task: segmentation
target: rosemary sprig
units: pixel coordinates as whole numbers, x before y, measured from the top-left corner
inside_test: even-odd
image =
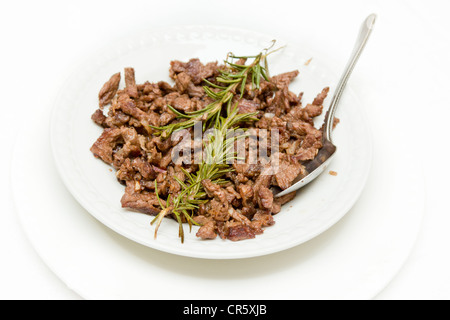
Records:
[[[155,179],[155,192],[162,210],[153,220],[151,224],[156,223],[155,234],[156,239],[158,230],[165,216],[173,214],[179,225],[179,236],[184,243],[184,234],[182,217],[186,220],[191,228],[193,224],[198,225],[192,217],[201,204],[208,202],[207,194],[202,185],[202,180],[210,180],[218,185],[228,181],[222,178],[228,172],[233,171],[232,167],[227,164],[228,160],[233,159],[234,155],[230,156],[235,140],[243,137],[227,137],[228,130],[234,128],[242,122],[259,120],[255,117],[258,112],[240,114],[238,108],[238,101],[232,106],[232,101],[238,90],[240,94],[239,99],[243,98],[248,80],[250,80],[252,90],[260,88],[261,79],[269,80],[269,75],[267,59],[268,55],[278,50],[268,51],[274,46],[274,41],[271,46],[255,56],[237,56],[230,53],[225,61],[226,70],[221,70],[219,76],[215,79],[216,83],[203,79],[206,84],[203,88],[206,94],[215,101],[203,109],[192,112],[181,113],[171,106],[167,106],[179,117],[187,120],[161,127],[152,127],[162,138],[166,139],[174,132],[191,127],[198,121],[203,121],[203,130],[214,127],[214,134],[207,137],[207,141],[204,145],[204,157],[196,173],[190,173],[182,169],[186,177],[186,182],[174,177],[181,187],[182,191],[172,199],[168,196],[164,206],[158,195],[157,183]],[[235,63],[233,59],[254,59],[249,65]],[[226,104],[226,117],[222,116],[222,108]]]
[[[217,83],[214,83],[206,79],[202,80],[207,84],[203,87],[206,94],[215,101],[203,108],[203,109],[191,112],[182,113],[171,106],[167,106],[177,117],[187,120],[160,127],[150,126],[156,131],[154,135],[160,135],[163,139],[167,139],[174,132],[191,127],[198,121],[203,121],[205,130],[209,127],[217,127],[222,111],[223,106],[226,105],[228,116],[232,108],[232,101],[238,89],[240,93],[240,98],[243,97],[248,78],[251,80],[252,89],[259,89],[262,78],[269,82],[269,76],[267,60],[267,56],[277,50],[269,52],[273,45],[255,56],[239,56],[229,53],[225,61],[225,69],[219,71],[220,75],[215,79]],[[235,63],[233,59],[254,59],[249,65],[243,65]]]
[[[210,180],[214,183],[221,184],[227,181],[222,179],[225,174],[233,170],[226,162],[230,159],[230,154],[234,146],[234,141],[244,136],[238,136],[226,137],[228,130],[235,127],[239,123],[247,121],[256,120],[255,116],[257,112],[251,113],[239,114],[236,104],[227,117],[220,117],[218,127],[214,130],[214,134],[208,136],[205,145],[205,157],[199,165],[197,173],[190,173],[182,169],[187,179],[187,184],[176,177],[173,178],[181,185],[182,190],[172,201],[168,198],[165,207],[160,200],[159,204],[162,210],[153,220],[151,224],[156,222],[155,237],[156,238],[159,227],[164,217],[169,214],[174,215],[179,224],[179,236],[184,243],[184,234],[181,216],[185,218],[191,228],[193,224],[198,225],[192,218],[193,211],[199,208],[199,205],[208,201],[207,196],[202,184],[202,180]],[[159,200],[157,185],[155,179],[155,192]]]

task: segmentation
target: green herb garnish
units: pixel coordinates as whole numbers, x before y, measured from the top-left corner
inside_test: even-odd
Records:
[[[199,111],[182,113],[172,107],[168,106],[178,117],[188,120],[159,127],[152,127],[162,138],[167,139],[174,132],[194,126],[196,122],[203,121],[203,131],[210,128],[214,128],[214,134],[208,136],[204,145],[204,153],[205,157],[199,165],[197,172],[190,173],[183,169],[187,181],[182,181],[176,177],[173,178],[180,184],[182,191],[172,199],[169,194],[165,205],[160,201],[161,210],[151,223],[156,223],[155,234],[156,239],[158,230],[165,216],[173,214],[179,225],[179,236],[184,242],[183,219],[187,221],[191,229],[193,224],[198,225],[193,219],[193,215],[200,205],[209,201],[201,181],[208,179],[217,184],[222,184],[227,181],[223,179],[225,174],[234,170],[227,162],[230,158],[230,152],[236,140],[243,137],[227,137],[228,130],[237,128],[238,123],[259,120],[255,117],[258,112],[240,114],[238,108],[238,102],[244,95],[247,84],[251,84],[251,90],[258,90],[262,79],[269,81],[269,76],[267,56],[275,51],[268,51],[273,47],[274,41],[271,46],[255,56],[236,56],[230,53],[225,61],[225,69],[220,71],[220,75],[215,79],[216,83],[203,79],[206,84],[203,88],[206,94],[215,101]],[[246,60],[253,59],[249,65],[235,63],[233,59],[241,59]],[[239,93],[238,101],[233,105],[233,97]],[[223,106],[226,106],[226,116],[222,116]],[[155,181],[155,192],[159,200],[156,180]]]

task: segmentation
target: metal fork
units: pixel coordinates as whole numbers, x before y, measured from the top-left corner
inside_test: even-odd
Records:
[[[306,185],[315,179],[326,169],[336,153],[337,148],[332,142],[331,134],[333,129],[333,125],[336,111],[341,97],[350,76],[368,40],[374,25],[376,18],[376,14],[370,14],[365,20],[362,25],[352,53],[339,82],[327,112],[325,116],[323,132],[323,146],[319,151],[315,158],[305,163],[305,173],[297,177],[293,182],[292,186],[282,191],[278,190],[273,190],[274,196],[279,197],[290,193]]]

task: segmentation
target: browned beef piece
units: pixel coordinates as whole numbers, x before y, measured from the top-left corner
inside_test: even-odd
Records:
[[[104,84],[100,91],[98,95],[99,99],[99,108],[103,110],[103,107],[111,102],[116,93],[118,89],[121,77],[120,73],[115,73],[117,74],[112,75],[110,79]]]
[[[132,68],[125,68],[125,79],[126,91],[131,98],[138,98],[139,95],[135,79],[135,70]]]
[[[286,127],[288,130],[291,136],[298,139],[302,139],[309,134],[315,134],[313,133],[320,130],[317,129],[312,125],[306,122],[299,120],[293,120],[295,121],[291,121],[287,122],[287,126]]]
[[[322,131],[315,128],[311,125],[305,122],[295,121],[288,123],[288,128],[291,134],[295,137],[303,137],[303,142],[298,152],[294,158],[300,161],[312,160],[317,154],[319,149],[323,147],[322,140]]]
[[[292,104],[294,105],[299,104],[300,100],[295,94],[289,91],[289,85],[292,80],[299,74],[298,70],[293,70],[295,71],[288,72],[274,76],[273,76],[271,80],[275,85],[277,89],[274,95],[269,95],[266,101],[267,101],[268,106],[265,111],[274,114],[278,117],[290,111],[291,105]]]
[[[121,200],[122,207],[130,209],[147,214],[154,215],[159,213],[160,209],[158,209],[159,203],[155,193],[142,193],[136,190],[136,183],[133,181],[127,181],[126,184],[125,193]]]
[[[286,87],[299,75],[299,71],[297,70],[293,70],[295,71],[292,71],[273,76],[271,79],[272,82],[276,84],[278,88]]]
[[[238,107],[238,113],[242,113],[240,114],[247,113],[252,113],[257,111],[260,107],[260,105],[252,100],[243,99],[241,100],[240,100],[237,107]]]
[[[173,92],[168,94],[163,97],[163,104],[162,109],[163,111],[167,111],[167,105],[172,105],[174,104],[176,99],[182,95],[181,93],[177,92]]]
[[[253,196],[253,189],[251,185],[245,184],[239,184],[238,186],[238,190],[243,201],[244,206],[249,206],[253,204],[252,202]]]
[[[131,163],[131,159],[127,158],[121,165],[118,171],[116,172],[116,176],[118,180],[123,181],[134,181],[136,172],[133,167]]]
[[[98,139],[91,148],[91,152],[98,158],[113,166],[118,169],[125,158],[131,155],[136,156],[140,155],[140,142],[136,132],[133,128],[123,127],[121,128],[106,128]]]
[[[304,117],[304,109],[301,104],[298,105],[290,109],[289,112],[282,116],[281,115],[281,119],[287,122],[296,121],[304,121],[309,122],[305,119],[308,117]],[[308,122],[312,125],[314,124],[312,123]]]
[[[184,172],[182,171],[180,166],[168,166],[167,170],[163,170],[154,166],[152,168],[157,174],[156,180],[157,184],[157,188],[159,195],[166,195],[171,194],[171,196],[176,197],[182,188],[178,181],[184,182],[186,178]]]
[[[280,212],[281,210],[282,205],[283,205],[295,198],[296,192],[297,191],[295,191],[280,197],[274,198],[273,207],[272,205],[271,213],[274,215]]]
[[[338,124],[340,123],[340,119],[335,117],[333,123],[333,128],[334,130],[337,125]]]
[[[230,216],[230,210],[229,212],[230,206],[228,200],[229,199],[227,191],[218,185],[213,183],[209,180],[203,180],[202,184],[209,197],[213,197],[209,204],[207,211],[208,215],[212,217],[214,220],[221,221],[228,221]]]
[[[136,106],[136,102],[131,99],[127,93],[121,93],[118,98],[117,105],[112,107],[119,109],[124,113],[134,118],[145,127],[147,128],[149,124],[156,126],[159,126],[159,117],[155,115],[149,114],[143,111]]]
[[[279,167],[275,174],[275,179],[277,184],[280,188],[284,190],[291,186],[294,179],[301,174],[304,170],[301,164],[295,161],[288,161],[281,158],[279,165]]]
[[[273,200],[273,194],[268,189],[270,185],[273,175],[273,169],[269,163],[261,172],[261,173],[255,181],[254,186],[253,184],[254,199],[258,205],[262,209],[267,209],[267,208]]]
[[[148,95],[152,94],[156,96],[162,96],[164,91],[166,91],[161,88],[167,88],[168,91],[172,90],[172,87],[168,84],[164,82],[167,86],[168,87],[160,86],[160,83],[151,83],[147,81],[144,84],[140,85],[136,85],[138,89],[138,91],[142,91],[142,95]]]
[[[329,87],[325,87],[321,93],[317,95],[312,104],[308,104],[303,109],[300,105],[290,110],[289,114],[284,119],[291,120],[298,120],[306,122],[310,124],[310,125],[314,125],[314,118],[322,114],[323,108],[323,102],[327,95],[329,91]]]
[[[118,146],[114,149],[113,160],[113,166],[118,169],[125,160],[130,157],[134,158],[142,155],[143,153],[141,146],[141,142],[137,133],[135,129],[131,127],[129,128],[123,127],[121,133],[124,144]]]
[[[287,122],[279,117],[272,113],[266,113],[259,121],[254,124],[257,128],[269,130],[269,131],[273,129],[278,130],[279,136],[279,143],[282,144],[290,140],[290,134],[287,129]]]
[[[269,187],[273,176],[273,170],[270,164],[267,164],[261,172],[257,179],[255,181],[253,189],[255,193],[258,191],[261,186],[268,187]]]
[[[101,159],[108,164],[112,165],[113,161],[113,150],[118,143],[123,143],[122,134],[122,129],[118,128],[110,129],[112,128],[106,128],[102,134],[93,145],[91,148],[91,151],[96,157]]]
[[[202,239],[214,239],[217,237],[217,233],[215,232],[216,222],[213,220],[211,219],[201,226],[196,234],[196,236]]]
[[[244,216],[240,210],[235,210],[234,208],[230,208],[229,211],[230,216],[236,221],[245,225],[251,226],[251,222],[245,215]]]
[[[300,149],[298,153],[295,157],[296,159],[300,161],[304,161],[311,160],[315,158],[318,152],[318,148],[311,147],[309,148],[304,148]]]
[[[167,169],[172,162],[172,154],[171,149],[164,154],[162,156],[159,161],[158,166],[163,169]]]
[[[121,127],[125,125],[127,125],[130,120],[130,116],[125,114],[121,111],[119,110],[115,110],[117,111],[110,110],[109,114],[108,112],[108,117],[105,119],[104,124],[107,127]]]
[[[206,97],[208,96],[205,96],[205,92],[202,86],[197,86],[192,83],[189,83],[187,90],[188,95],[191,97],[199,98]]]
[[[164,81],[159,81],[157,84],[158,88],[163,92],[166,94],[173,92],[175,89],[168,83]]]
[[[323,146],[322,139],[322,134],[319,134],[315,135],[309,135],[305,138],[304,143],[295,157],[296,159],[300,161],[304,161],[311,160],[315,158],[319,150]]]
[[[258,193],[259,204],[260,208],[265,209],[271,210],[273,205],[273,193],[267,187],[263,186],[262,185],[259,189],[257,195]]]
[[[210,62],[205,65],[195,58],[190,60],[186,63],[178,61],[172,61],[171,63],[170,76],[174,79],[176,74],[184,72],[190,76],[194,84],[198,85],[205,79],[212,77],[217,74],[218,65],[217,62]]]
[[[104,114],[102,110],[98,109],[97,109],[91,117],[91,118],[94,122],[100,126],[105,126],[105,121],[107,117]]]
[[[183,94],[175,99],[174,100],[172,104],[173,107],[178,110],[185,112],[189,112],[194,111],[195,104],[193,102],[187,94]]]
[[[235,199],[241,199],[241,195],[235,190],[233,186],[229,186],[225,187],[225,189],[227,192],[227,200],[229,203],[233,203]]]
[[[306,121],[314,119],[313,118],[318,116],[322,114],[323,106],[321,105],[307,104],[305,108],[304,106],[302,118]]]
[[[237,171],[235,172],[240,173],[248,177],[253,177],[258,175],[261,171],[263,167],[259,164],[255,164],[241,163],[236,162],[234,163],[233,164],[233,168]]]
[[[201,225],[203,225],[212,220],[210,217],[207,217],[203,214],[198,213],[200,214],[198,215],[193,217],[193,220],[197,223]]]
[[[211,200],[210,200],[208,209],[207,214],[215,220],[218,221],[228,221],[230,218],[229,206],[228,202],[223,202],[215,198]]]
[[[254,222],[259,222],[261,228],[262,227],[266,227],[274,225],[275,223],[273,216],[265,211],[258,210],[256,214],[253,217],[252,221],[252,225],[254,225]]]
[[[280,206],[285,204],[289,202],[295,198],[296,194],[297,191],[294,191],[290,193],[280,197],[275,198],[275,202],[280,205]]]
[[[232,241],[237,241],[256,238],[255,237],[255,230],[250,227],[250,226],[243,224],[236,224],[229,226],[227,232],[227,238]]]
[[[284,151],[287,155],[292,155],[296,154],[299,149],[301,145],[302,141],[293,139],[292,138],[289,142],[285,143],[280,146]]]
[[[282,205],[283,205],[295,198],[296,192],[297,191],[295,191],[280,197],[274,198],[273,207],[272,205],[271,213],[274,215],[280,212],[281,210]]]
[[[227,203],[228,203],[227,191],[216,184],[211,182],[211,180],[207,179],[202,181],[202,184],[205,190],[208,194],[208,196],[217,198],[220,202]]]
[[[168,174],[167,170],[165,173],[160,173],[157,175],[156,182],[157,182],[155,192],[157,192],[161,198],[161,196],[166,196],[168,193],[169,181],[167,178]]]
[[[322,131],[317,129],[307,122],[303,122],[299,120],[295,120],[297,121],[288,122],[287,128],[293,137],[304,139],[299,150],[295,156],[296,159],[300,161],[304,161],[313,159],[317,155],[318,151],[322,146]]]
[[[176,116],[173,112],[169,110],[170,111],[162,113],[159,119],[160,125],[163,126],[167,125],[168,124],[173,120],[177,117]]]
[[[191,77],[185,72],[181,72],[181,73],[174,75],[175,85],[175,87],[177,91],[183,93],[187,91],[189,87],[192,83]]]
[[[170,194],[175,195],[176,195],[182,190],[181,186],[178,181],[184,182],[186,177],[182,170],[180,166],[174,166],[176,167],[169,166],[167,172],[167,179],[169,182],[169,190]]]
[[[171,139],[167,139],[165,140],[158,136],[159,137],[153,137],[152,141],[160,151],[165,151],[169,150],[172,146],[172,144]]]
[[[134,159],[126,158],[122,163],[119,170],[116,172],[116,176],[119,180],[124,181],[139,181],[142,188],[154,189],[154,179],[156,178],[157,174],[153,166],[143,159],[139,157]]]
[[[271,98],[269,98],[267,102],[269,105],[265,112],[272,113],[278,117],[285,113],[287,111],[289,111],[290,106],[289,102],[287,98],[288,96],[288,91],[287,86],[283,87],[274,93],[276,94]]]
[[[325,87],[320,94],[318,94],[316,98],[314,100],[312,104],[316,106],[322,106],[324,101],[327,96],[329,91],[329,87]]]

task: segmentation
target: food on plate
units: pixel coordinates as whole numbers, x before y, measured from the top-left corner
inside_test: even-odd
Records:
[[[269,48],[254,56],[237,56],[229,53],[223,63],[211,62],[205,64],[195,57],[186,62],[171,61],[169,74],[173,82],[136,83],[134,68],[125,68],[123,75],[125,86],[120,89],[121,73],[116,73],[104,84],[99,93],[99,105],[91,119],[104,130],[91,148],[93,154],[115,169],[117,180],[125,186],[125,192],[121,200],[122,207],[154,216],[155,236],[164,218],[169,217],[178,222],[180,239],[184,239],[184,225],[199,226],[196,236],[202,239],[222,238],[234,241],[254,238],[275,223],[274,218],[283,205],[295,197],[295,192],[275,199],[270,188],[287,189],[296,177],[304,172],[304,163],[314,158],[322,145],[322,129],[314,127],[314,118],[322,114],[323,102],[330,89],[324,88],[312,102],[303,106],[301,93],[297,94],[289,90],[289,85],[300,73],[296,70],[270,77],[267,56],[276,51]]]

